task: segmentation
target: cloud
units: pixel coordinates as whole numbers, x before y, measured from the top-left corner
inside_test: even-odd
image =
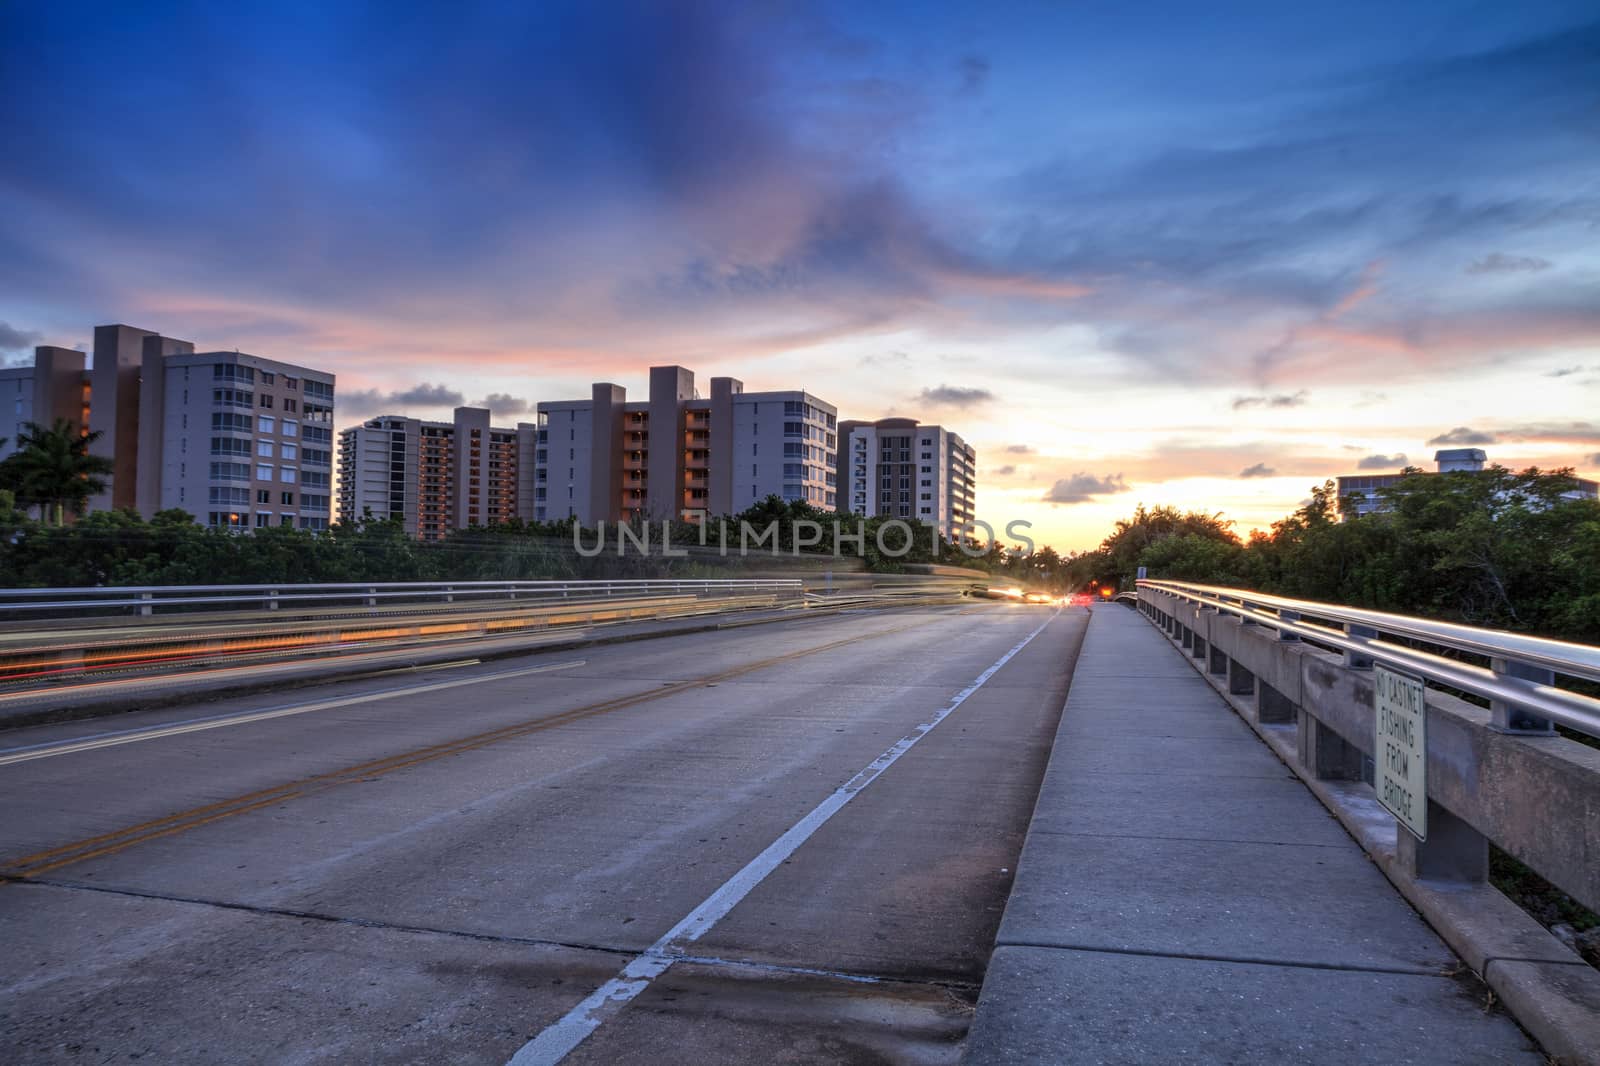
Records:
[[[1551,260],[1529,256],[1513,256],[1498,252],[1494,252],[1468,265],[1465,269],[1465,273],[1473,275],[1495,273],[1520,273],[1537,272],[1549,269],[1553,266]]]
[[[1495,444],[1498,439],[1494,434],[1475,430],[1465,426],[1459,426],[1447,432],[1426,440],[1427,445],[1476,445]]]
[[[443,385],[421,383],[407,389],[385,392],[375,389],[341,389],[337,396],[337,410],[344,415],[367,416],[376,414],[403,413],[404,409],[416,407],[455,407],[465,405],[464,395],[460,392]]]
[[[390,393],[387,401],[396,404],[412,406],[462,406],[465,401],[464,393],[441,384],[421,383],[408,389]]]
[[[1006,446],[1004,450],[1007,454],[1026,455],[1031,455],[1036,454],[1036,450],[1033,446],[1026,444],[1012,444]]]
[[[42,343],[43,335],[37,332],[20,329],[12,326],[4,321],[0,321],[0,351],[13,351],[30,349]]]
[[[892,350],[887,352],[867,354],[861,357],[858,363],[864,367],[878,367],[901,368],[909,366],[911,358],[907,352],[900,350]]]
[[[476,402],[473,406],[487,408],[498,415],[515,415],[525,413],[532,409],[533,405],[526,399],[503,393],[491,393],[483,399]]]
[[[1232,401],[1232,407],[1235,411],[1258,407],[1281,409],[1303,406],[1309,399],[1309,392],[1303,389],[1291,394],[1239,396]]]
[[[1357,469],[1364,470],[1402,468],[1407,464],[1407,456],[1401,452],[1393,455],[1376,454],[1368,455],[1357,462]]]
[[[1521,441],[1538,441],[1560,443],[1600,443],[1600,423],[1574,421],[1565,423],[1518,423],[1498,431],[1503,437]]]
[[[1596,452],[1586,456],[1586,461],[1593,466],[1600,467],[1600,452]]]
[[[989,403],[995,399],[994,394],[988,389],[977,387],[950,386],[942,384],[934,388],[924,388],[920,394],[920,399],[926,403],[963,409],[969,409]]]
[[[1096,496],[1111,495],[1127,491],[1129,487],[1120,473],[1099,477],[1083,472],[1078,472],[1066,478],[1057,480],[1052,487],[1042,498],[1043,502],[1058,504],[1073,504],[1087,502]]]
[[[961,57],[958,66],[960,80],[959,93],[970,95],[979,93],[987,81],[991,68],[989,59],[971,52]]]
[[[1590,368],[1580,365],[1558,368],[1546,372],[1543,376],[1556,379],[1568,377],[1584,372]]]
[[[1015,474],[1017,467],[1012,464],[1007,464],[994,469],[993,473],[997,476],[1005,477]]]
[[[1273,477],[1276,473],[1275,469],[1268,466],[1264,463],[1259,462],[1240,471],[1237,476],[1243,479]]]

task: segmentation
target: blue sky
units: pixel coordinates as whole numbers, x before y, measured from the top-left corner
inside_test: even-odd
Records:
[[[118,321],[337,371],[347,418],[398,409],[424,415],[489,398],[509,422],[530,402],[582,394],[598,378],[642,389],[647,365],[674,361],[761,387],[807,387],[859,418],[904,413],[959,428],[980,448],[980,515],[1033,520],[1059,547],[1085,547],[1138,501],[1225,510],[1249,528],[1290,510],[1321,477],[1399,458],[1426,464],[1438,439],[1476,438],[1505,463],[1600,467],[1600,18],[1583,3],[1291,4],[115,4],[10,2],[0,12],[0,357],[16,361],[35,343],[84,344],[94,323]]]

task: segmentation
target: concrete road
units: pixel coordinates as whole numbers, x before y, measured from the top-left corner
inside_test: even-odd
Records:
[[[0,734],[0,944],[0,1060],[11,1062],[754,1062],[955,1062],[989,956],[1087,616],[1083,610],[983,604],[804,620],[383,677]]]

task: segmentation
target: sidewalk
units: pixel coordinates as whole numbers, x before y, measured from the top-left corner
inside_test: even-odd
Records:
[[[1094,608],[965,1051],[965,1064],[1138,1062],[1540,1064],[1546,1060],[1511,1019],[1483,1011],[1483,990],[1324,808],[1141,615],[1118,604]]]

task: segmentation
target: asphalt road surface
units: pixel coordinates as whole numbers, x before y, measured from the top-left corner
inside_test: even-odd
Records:
[[[7,1062],[948,1063],[959,1057],[1088,615],[1081,609],[978,604],[802,620],[352,681],[0,734],[0,1059]]]

